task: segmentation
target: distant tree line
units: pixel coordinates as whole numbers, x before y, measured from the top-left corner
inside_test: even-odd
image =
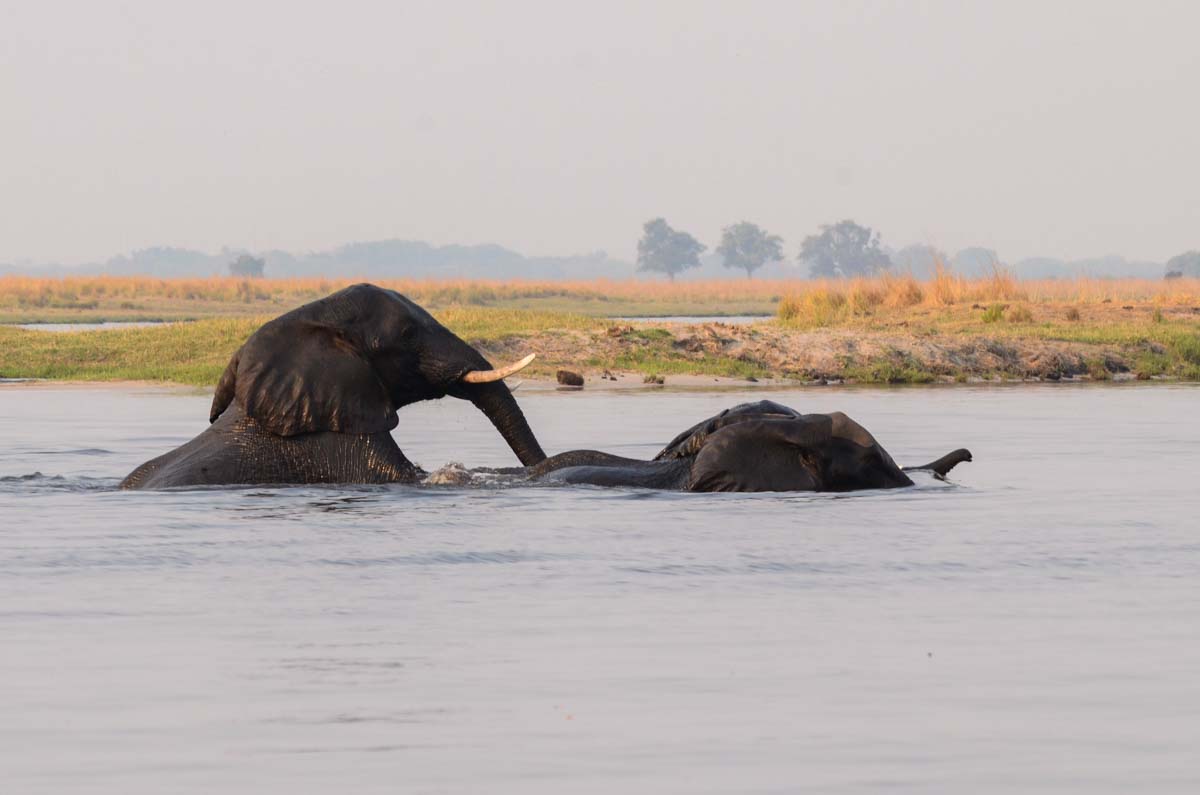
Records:
[[[1166,264],[1166,278],[1171,279],[1185,277],[1200,277],[1200,250],[1192,250],[1171,258]]]
[[[808,266],[811,275],[821,277],[849,277],[873,275],[891,269],[893,263],[882,248],[879,233],[848,219],[821,227],[818,233],[803,239],[797,259]],[[672,282],[677,274],[700,265],[699,255],[708,248],[689,233],[673,229],[662,217],[645,222],[638,246],[638,271],[664,273]],[[745,270],[748,279],[758,269],[771,262],[782,262],[785,258],[782,238],[769,233],[754,223],[742,221],[723,228],[721,240],[716,249],[725,268]]]
[[[981,247],[967,247],[951,257],[937,247],[917,243],[894,251],[884,248],[879,233],[848,218],[836,223],[824,225],[802,241],[795,261],[807,266],[809,275],[818,278],[856,278],[898,271],[929,279],[943,267],[965,276],[988,275],[1001,265],[996,251]],[[701,266],[700,255],[708,248],[689,233],[675,229],[662,217],[645,222],[638,246],[637,271],[665,274],[672,282],[680,272]],[[747,220],[725,227],[715,251],[724,267],[744,270],[748,278],[765,265],[785,261],[782,238]],[[1018,263],[1012,270],[1017,276],[1027,278],[1069,278],[1099,270],[1110,277],[1150,277],[1154,263],[1132,262],[1118,256],[1070,262],[1045,258],[1031,258]],[[1200,250],[1192,250],[1171,258],[1166,264],[1165,278],[1200,277]]]
[[[74,266],[0,263],[0,274],[59,276],[92,274],[157,276],[161,278],[206,277],[225,272],[245,279],[268,275],[277,278],[356,276],[367,278],[495,278],[547,280],[628,277],[632,264],[599,251],[562,256],[528,256],[495,244],[437,246],[421,241],[393,239],[351,243],[326,250],[297,253],[272,249],[255,252],[226,247],[215,253],[163,246],[144,248],[99,261]],[[636,267],[641,271],[673,276],[700,266],[708,279],[729,268],[752,278],[763,269],[775,276],[785,276],[783,265],[801,262],[812,276],[856,277],[886,271],[910,273],[921,279],[932,277],[940,264],[967,278],[990,274],[1002,261],[993,249],[969,247],[951,255],[931,245],[918,244],[888,249],[875,231],[848,220],[821,227],[788,256],[783,239],[746,220],[726,227],[713,251],[687,232],[673,228],[662,218],[645,224]],[[1036,256],[1004,264],[1019,278],[1074,278],[1082,275],[1115,278],[1200,278],[1200,251],[1192,250],[1164,261],[1132,260],[1116,255],[1070,260]]]

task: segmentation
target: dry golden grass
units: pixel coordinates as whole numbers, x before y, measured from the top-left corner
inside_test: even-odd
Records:
[[[47,306],[62,303],[91,303],[106,298],[155,298],[233,303],[267,299],[271,297],[306,298],[326,295],[362,279],[264,279],[250,280],[227,277],[195,279],[169,279],[107,276],[50,278],[0,276],[0,305]],[[379,279],[372,282],[416,298],[420,296],[450,303],[484,303],[507,299],[565,296],[599,300],[620,299],[715,302],[754,299],[777,300],[789,281],[724,280],[673,283],[626,280],[571,281]]]
[[[203,385],[214,384],[234,351],[270,316],[211,317],[193,322],[171,323],[148,327],[55,333],[0,325],[0,378],[31,378],[97,380],[151,380]],[[551,330],[604,331],[606,321],[567,314],[489,308],[453,307],[437,312],[437,319],[472,344],[485,344],[516,336],[533,335]]]
[[[1072,307],[1089,315],[1088,307],[1156,306],[1164,309],[1200,306],[1200,279],[1150,280],[1091,279],[1020,281],[999,267],[987,278],[966,279],[940,267],[932,279],[921,281],[908,274],[886,274],[877,278],[840,280],[730,280],[670,283],[629,280],[553,281],[380,280],[375,283],[398,290],[431,309],[478,307],[579,314],[593,316],[699,314],[704,315],[775,314],[787,324],[814,327],[860,322],[869,318],[894,318],[1003,303],[1024,305],[1036,319],[1056,315]],[[223,316],[275,315],[353,283],[353,279],[248,280],[231,278],[163,279],[140,277],[77,277],[50,279],[0,276],[0,323],[156,319],[173,320]]]
[[[1023,353],[1001,373],[1006,377],[1024,377],[1027,359],[1047,372],[1086,351],[1094,374],[1135,372],[1137,377],[1200,380],[1200,279],[1019,281],[1001,270],[984,279],[966,279],[943,270],[924,282],[905,274],[870,279],[810,281],[730,281],[668,284],[625,281],[555,282],[502,282],[387,280],[380,283],[414,297],[459,335],[498,354],[534,347],[549,366],[635,370],[644,373],[749,376],[812,372],[864,382],[922,382],[951,375],[964,378],[996,374],[968,358],[950,367],[936,350],[983,338]],[[135,378],[211,385],[235,348],[263,320],[349,284],[351,280],[284,280],[100,278],[34,279],[0,277],[0,322],[171,317],[203,320],[153,328],[54,334],[0,326],[0,377],[103,379]],[[736,314],[748,306],[777,309],[780,323],[702,334],[652,326],[614,324],[599,317],[641,314]],[[832,364],[803,352],[818,349],[831,351],[847,337],[855,341]],[[856,349],[859,340],[886,339],[887,355]],[[849,327],[853,333],[813,334],[807,328]],[[740,342],[726,349],[727,336]]]
[[[214,316],[275,314],[331,293],[361,279],[305,279],[249,280],[231,278],[163,279],[140,277],[73,277],[54,279],[0,276],[0,322],[36,322],[159,319],[177,320]],[[670,284],[631,280],[603,280],[568,282],[534,281],[386,279],[374,283],[400,292],[428,307],[475,306],[582,313],[593,316],[703,314],[772,314],[781,297],[797,283],[776,281],[719,281]]]
[[[1068,318],[1078,320],[1081,308],[1108,306],[1121,309],[1127,306],[1200,307],[1200,279],[1149,280],[1127,279],[1019,280],[1000,268],[986,278],[966,279],[940,267],[932,280],[920,281],[909,275],[884,275],[875,279],[819,280],[793,283],[785,298],[780,302],[777,315],[783,322],[799,326],[820,327],[858,322],[870,317],[907,315],[917,310],[946,309],[1016,303],[1018,322],[1030,322],[1037,306],[1052,306],[1063,311]]]

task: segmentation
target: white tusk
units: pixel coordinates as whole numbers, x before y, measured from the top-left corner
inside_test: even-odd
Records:
[[[521,370],[533,361],[536,354],[531,353],[516,363],[499,369],[469,371],[462,376],[461,380],[466,383],[488,383],[501,380]]]

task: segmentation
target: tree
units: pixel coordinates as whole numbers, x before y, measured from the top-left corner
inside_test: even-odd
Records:
[[[638,244],[638,271],[661,272],[666,273],[670,281],[674,282],[675,274],[700,265],[698,255],[708,248],[689,234],[675,230],[662,218],[656,218],[645,223],[643,227],[643,235]]]
[[[894,267],[900,270],[906,270],[918,279],[928,279],[934,276],[939,265],[944,268],[949,268],[949,259],[944,252],[932,245],[918,243],[910,245],[890,254],[890,259]]]
[[[1166,273],[1169,278],[1177,278],[1181,276],[1192,277],[1200,277],[1200,249],[1179,254],[1166,262]]]
[[[260,278],[264,275],[265,260],[261,258],[256,258],[248,254],[242,254],[235,260],[229,264],[230,273],[235,276],[250,278]]]
[[[723,258],[723,265],[728,268],[740,268],[746,270],[747,278],[751,278],[754,271],[768,262],[783,260],[782,239],[778,236],[768,234],[754,223],[743,221],[724,228],[721,242],[715,251]]]
[[[833,225],[822,225],[820,234],[807,237],[802,244],[799,256],[800,261],[808,264],[811,276],[828,277],[848,277],[872,275],[889,269],[892,264],[880,245],[880,236],[869,228],[859,225],[848,219]]]

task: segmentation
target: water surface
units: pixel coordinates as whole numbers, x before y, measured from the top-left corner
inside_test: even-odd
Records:
[[[539,792],[1194,792],[1200,784],[1200,616],[1199,389],[1158,385],[887,389],[518,393],[547,451],[586,446],[647,457],[686,425],[736,402],[766,397],[811,411],[845,410],[868,427],[901,463],[921,463],[962,445],[976,454],[946,485],[924,477],[915,489],[848,495],[690,495],[584,488],[303,487],[124,493],[111,489],[133,467],[203,429],[210,396],[185,390],[0,385],[0,742],[4,793]],[[396,436],[409,456],[430,468],[455,459],[474,465],[512,463],[503,442],[469,404],[446,400],[404,409]]]
[[[50,332],[63,332],[109,330],[119,329],[149,327],[163,325],[165,321],[104,321],[91,323],[40,323],[16,324],[20,328],[31,330]]]

